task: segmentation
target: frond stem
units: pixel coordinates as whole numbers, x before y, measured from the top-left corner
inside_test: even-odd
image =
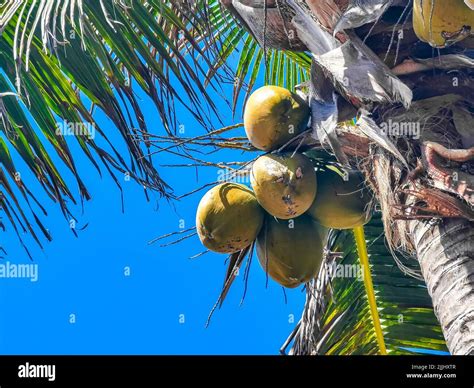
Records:
[[[370,269],[364,230],[364,226],[358,226],[352,229],[355,239],[360,262],[363,270],[363,278],[365,287],[370,309],[375,332],[381,355],[387,355],[387,352],[377,307],[371,273]]]

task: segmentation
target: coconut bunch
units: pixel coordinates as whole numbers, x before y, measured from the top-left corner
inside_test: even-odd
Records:
[[[306,101],[298,95],[280,87],[266,86],[255,91],[249,98],[244,111],[244,125],[247,137],[253,146],[265,152],[253,162],[250,174],[251,188],[241,184],[223,183],[212,188],[202,198],[197,209],[196,222],[197,233],[203,245],[212,251],[231,254],[246,249],[255,242],[257,255],[261,266],[270,277],[284,287],[293,288],[305,283],[316,276],[322,263],[324,246],[329,228],[346,229],[365,224],[369,220],[366,209],[370,199],[364,187],[364,182],[360,175],[353,173],[342,176],[338,171],[328,168],[316,171],[313,161],[303,153],[284,151],[286,145],[308,128],[310,109]]]

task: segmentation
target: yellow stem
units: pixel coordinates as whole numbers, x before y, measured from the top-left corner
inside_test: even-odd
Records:
[[[369,262],[365,237],[363,225],[353,228],[353,232],[357,247],[360,262],[362,266],[364,283],[369,304],[373,323],[376,336],[380,351],[380,354],[386,355],[387,353],[379,316],[375,296]]]

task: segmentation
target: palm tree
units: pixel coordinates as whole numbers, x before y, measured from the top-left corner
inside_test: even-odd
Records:
[[[107,115],[126,141],[129,153],[128,161],[108,141],[109,151],[98,146],[89,132],[76,134],[74,138],[99,172],[102,164],[113,177],[126,173],[147,189],[157,191],[167,198],[175,198],[171,188],[163,182],[150,157],[154,135],[149,133],[132,87],[140,87],[155,103],[168,134],[169,141],[182,148],[187,148],[176,132],[179,122],[175,113],[175,103],[186,107],[212,136],[224,131],[212,131],[210,115],[218,115],[209,92],[221,93],[220,80],[235,80],[231,105],[234,109],[243,90],[245,100],[263,68],[266,83],[306,90],[312,106],[312,131],[301,146],[307,150],[330,149],[341,165],[363,171],[378,200],[382,216],[365,229],[376,297],[388,351],[396,354],[414,348],[444,349],[440,329],[433,317],[433,307],[450,352],[464,354],[474,353],[474,277],[472,211],[472,150],[469,142],[472,90],[469,39],[440,51],[434,60],[428,45],[418,42],[410,23],[411,1],[380,1],[377,15],[355,21],[341,19],[349,1],[323,0],[202,0],[136,1],[131,4],[119,0],[74,2],[25,0],[6,3],[0,16],[0,128],[5,136],[1,138],[1,207],[16,233],[28,230],[41,245],[38,230],[49,239],[47,229],[32,209],[22,209],[17,195],[32,201],[35,197],[18,174],[9,151],[15,149],[53,200],[58,202],[67,218],[73,217],[67,206],[67,200],[76,201],[37,134],[41,132],[76,179],[80,198],[87,200],[90,196],[75,167],[74,158],[61,131],[70,124],[82,123],[109,141],[94,119],[94,111],[99,110]],[[326,264],[317,279],[307,286],[307,301],[303,315],[294,333],[293,354],[319,354],[376,353],[380,351],[380,330],[374,330],[374,318],[360,282],[336,278],[330,283]],[[341,231],[330,238],[330,250],[340,251],[345,264],[355,264],[355,245],[351,235]],[[388,123],[422,123],[421,138],[391,138],[380,127]],[[337,122],[358,114],[357,126],[337,126]],[[239,49],[240,55],[235,71],[225,62]],[[393,251],[418,260],[392,260]],[[384,228],[388,245],[379,237]],[[324,151],[322,158],[328,161],[333,157]],[[44,214],[43,204],[35,203]]]
[[[435,59],[430,47],[419,42],[408,19],[412,9],[412,1],[344,2],[311,0],[264,1],[232,1],[232,12],[237,12],[264,47],[268,42],[257,31],[266,31],[269,22],[276,29],[297,32],[282,36],[282,41],[270,42],[273,48],[285,50],[290,43],[297,47],[305,46],[312,56],[311,92],[313,139],[329,145],[340,162],[364,171],[379,200],[387,239],[391,247],[416,256],[450,351],[456,354],[474,354],[474,285],[472,189],[474,181],[468,165],[473,158],[472,131],[467,124],[472,116],[470,70],[472,63],[469,39],[439,51]],[[344,140],[348,135],[337,129],[338,106],[337,101],[341,96],[358,109],[357,130],[350,134],[350,143]],[[392,138],[380,127],[392,123],[420,126],[420,138]],[[319,331],[318,319],[306,319],[301,322],[299,333],[303,343],[314,343]],[[307,309],[318,302],[312,294],[308,298]],[[297,346],[307,352],[318,351],[314,346]],[[269,7],[273,16],[265,17]],[[363,13],[369,8],[378,13]]]

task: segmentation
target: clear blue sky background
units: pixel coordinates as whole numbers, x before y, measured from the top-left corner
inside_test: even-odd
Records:
[[[306,295],[299,289],[287,291],[288,301],[286,305],[281,287],[271,281],[266,289],[265,275],[255,257],[251,268],[247,294],[244,304],[239,308],[243,287],[242,276],[236,280],[222,309],[216,312],[209,328],[205,328],[206,319],[219,294],[225,272],[224,255],[208,254],[192,261],[187,258],[203,250],[197,237],[167,248],[146,244],[153,238],[178,229],[180,220],[184,220],[186,228],[194,226],[195,209],[203,192],[171,205],[151,192],[151,202],[146,201],[142,188],[132,181],[122,181],[125,203],[125,214],[121,212],[120,193],[105,171],[102,180],[86,159],[79,155],[78,167],[93,197],[85,206],[84,215],[79,207],[73,208],[80,226],[90,223],[75,239],[58,207],[48,200],[36,184],[31,186],[48,209],[49,216],[44,220],[55,239],[41,250],[27,237],[34,259],[39,266],[39,279],[35,284],[26,279],[0,279],[0,353],[5,354],[276,354],[300,317]],[[199,168],[197,180],[195,170],[182,168],[160,168],[163,177],[180,195],[204,183],[217,180],[216,168]],[[4,259],[16,263],[31,263],[11,228],[0,236],[0,243],[9,253]],[[155,133],[164,133],[155,108],[139,90],[149,129]],[[182,108],[178,115],[185,127],[187,136],[203,132]],[[99,122],[112,139],[123,146],[117,132],[107,120],[99,115]],[[216,99],[227,125],[241,121],[240,112],[232,120],[229,108]],[[155,160],[156,164],[181,163],[186,161],[162,152]],[[226,152],[218,154],[222,160],[248,160],[250,155]],[[16,159],[24,180],[31,177],[17,157]],[[128,265],[132,272],[127,278],[123,271]],[[76,314],[76,323],[69,323],[70,314]],[[72,188],[75,182],[66,175]],[[230,85],[226,95],[232,96]],[[77,151],[77,147],[70,141],[72,148]],[[184,315],[184,324],[179,321]]]

